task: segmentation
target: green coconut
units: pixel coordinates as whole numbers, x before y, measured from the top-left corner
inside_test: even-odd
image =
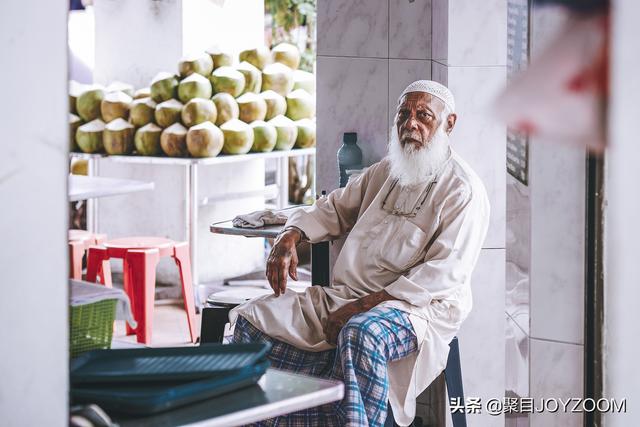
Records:
[[[162,128],[153,123],[148,123],[137,130],[135,134],[134,141],[136,152],[141,155],[150,156],[156,156],[162,153],[160,142]]]
[[[69,113],[69,129],[70,145],[69,147],[70,151],[77,151],[78,147],[75,141],[76,132],[79,127],[84,123],[79,116],[75,115],[76,114]]]
[[[172,73],[164,72],[159,72],[153,79],[150,86],[151,94],[151,98],[158,103],[166,101],[175,97],[177,92],[178,80]]]
[[[285,97],[293,89],[293,70],[287,66],[281,63],[276,63],[266,66],[262,73],[262,91],[272,90]]]
[[[151,89],[148,87],[147,87],[136,90],[133,97],[135,99],[150,98],[151,96]]]
[[[315,94],[316,82],[315,75],[309,72],[301,70],[295,70],[293,74],[294,85],[293,86],[293,90],[299,89],[303,89],[311,94]]]
[[[194,98],[185,104],[181,113],[182,123],[188,128],[201,123],[208,121],[215,123],[217,116],[217,110],[213,101],[208,99]]]
[[[233,55],[230,53],[222,50],[216,46],[212,46],[212,47],[206,50],[206,52],[211,58],[213,62],[213,68],[214,70],[220,67],[225,66],[233,66]]]
[[[260,152],[269,152],[273,150],[276,144],[277,138],[277,129],[272,125],[263,121],[255,121],[249,124],[252,128],[254,133],[254,140],[251,151]]]
[[[194,157],[216,157],[220,152],[224,144],[224,135],[222,131],[210,121],[206,121],[192,127],[188,130],[186,138],[188,152]]]
[[[96,119],[80,126],[79,126],[76,132],[76,137],[75,139],[77,144],[82,151],[86,153],[96,153],[103,150],[103,133],[105,126],[104,122],[100,119]]]
[[[180,121],[183,104],[178,101],[174,99],[170,99],[159,104],[156,107],[154,117],[155,115],[155,121],[160,127],[165,128],[171,125]]]
[[[271,61],[271,53],[267,47],[263,46],[259,46],[259,47],[242,51],[239,55],[239,60],[248,62],[256,67],[262,71]]]
[[[105,95],[101,103],[101,118],[107,123],[119,118],[127,119],[129,115],[129,111],[132,100],[130,96],[123,92],[110,92]]]
[[[313,120],[305,118],[300,120],[294,121],[297,128],[297,136],[295,144],[295,147],[300,148],[305,148],[312,147],[316,145],[316,124]]]
[[[187,129],[179,123],[175,123],[163,130],[160,138],[160,142],[162,150],[167,156],[176,157],[187,157],[189,153],[187,149],[186,140]]]
[[[292,69],[297,69],[300,63],[301,56],[299,49],[295,46],[291,44],[287,43],[280,43],[272,49],[272,57],[274,62],[282,63]]]
[[[315,114],[315,98],[303,89],[297,89],[290,93],[286,96],[287,106],[286,116],[295,121],[305,118],[312,118]]]
[[[213,61],[210,55],[206,53],[199,53],[201,54],[192,55],[183,57],[179,62],[178,67],[180,76],[184,78],[196,73],[206,77],[213,71]]]
[[[134,136],[135,130],[134,126],[122,118],[118,118],[106,124],[103,133],[103,142],[106,153],[112,155],[124,155],[129,154],[133,151],[134,145]]]
[[[280,115],[267,122],[276,128],[277,134],[277,140],[274,149],[279,150],[290,150],[295,145],[297,137],[297,132],[298,132],[296,124],[290,119],[282,115]]]
[[[70,173],[74,175],[82,175],[87,176],[88,174],[88,160],[86,159],[76,159],[72,161],[70,169]]]
[[[77,114],[76,104],[77,100],[81,93],[85,91],[87,87],[87,85],[78,82],[70,79],[68,88],[69,104],[70,112],[76,114]]]
[[[130,84],[118,81],[115,81],[108,85],[105,91],[108,93],[113,92],[123,92],[130,96],[131,97],[133,97],[134,93],[134,86]]]
[[[234,97],[234,98],[238,96],[243,92],[245,84],[245,79],[243,74],[237,70],[229,66],[222,66],[213,71],[210,77],[211,84],[212,84],[214,93],[228,93]]]
[[[239,107],[239,119],[247,124],[257,120],[264,120],[267,110],[267,106],[265,100],[259,94],[248,92],[236,99]]]
[[[227,93],[218,93],[212,97],[212,101],[213,101],[216,107],[217,113],[217,117],[215,123],[217,126],[221,126],[224,123],[230,120],[234,119],[238,119],[239,115],[239,107],[235,98],[231,95]]]
[[[267,121],[279,115],[285,115],[287,107],[287,103],[285,97],[272,90],[267,90],[260,94],[266,102],[267,108],[267,112],[265,118]]]
[[[224,135],[224,141],[223,152],[227,154],[244,154],[250,151],[253,144],[254,133],[252,128],[248,124],[236,119],[232,119],[219,126]]]
[[[132,102],[130,107],[129,118],[130,121],[134,126],[139,127],[143,126],[154,121],[155,111],[157,104],[150,98],[141,98],[139,99],[134,99]]]
[[[205,77],[197,73],[193,73],[188,77],[181,81],[178,86],[178,97],[181,102],[185,103],[194,98],[200,98],[209,99],[212,95],[212,89],[210,81]]]
[[[235,68],[244,75],[245,79],[245,85],[243,93],[253,92],[255,93],[259,93],[261,89],[262,81],[262,74],[260,70],[248,62],[244,61]]]
[[[100,118],[100,110],[102,101],[105,95],[104,89],[100,86],[89,86],[77,97],[76,104],[76,110],[78,114],[84,121],[88,122]]]

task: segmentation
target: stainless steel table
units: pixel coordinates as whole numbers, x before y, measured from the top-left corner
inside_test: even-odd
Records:
[[[243,425],[259,421],[332,402],[342,400],[344,393],[344,385],[340,382],[291,373],[270,368],[256,386],[250,387],[153,416],[140,418],[126,417],[113,417],[123,427],[162,427],[167,426],[230,427]]]

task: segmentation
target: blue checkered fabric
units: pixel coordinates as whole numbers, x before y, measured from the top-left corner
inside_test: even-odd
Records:
[[[345,395],[342,401],[324,405],[267,420],[253,425],[260,426],[319,427],[342,426],[383,426],[387,416],[388,389],[387,362],[397,360],[417,351],[417,340],[408,315],[400,310],[384,307],[377,307],[369,311],[352,317],[339,333],[337,349],[319,352],[304,351],[264,334],[241,316],[236,321],[233,342],[268,342],[273,346],[269,355],[273,367],[298,373],[343,381],[345,385]]]

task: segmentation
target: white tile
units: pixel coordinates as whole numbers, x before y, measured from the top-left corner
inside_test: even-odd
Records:
[[[427,60],[409,60],[391,59],[389,62],[389,118],[390,124],[395,115],[399,96],[406,87],[414,81],[422,79],[431,79],[431,61]]]
[[[431,8],[432,0],[389,0],[389,58],[417,59],[431,59]]]
[[[506,127],[491,116],[492,101],[505,84],[506,72],[505,67],[448,67],[446,69],[447,77],[447,85],[455,97],[458,119],[451,136],[452,147],[467,161],[480,177],[487,190],[491,206],[491,214],[489,230],[484,244],[485,248],[505,248],[505,238],[506,198],[505,194],[506,164]],[[443,69],[435,65],[440,80]]]
[[[531,210],[529,195],[529,188],[507,173],[506,198],[507,202],[506,234],[505,238],[506,248],[506,311],[513,320],[528,334],[530,333],[530,281],[531,243],[531,228],[530,224]]]
[[[538,407],[540,399],[561,398],[575,398],[583,396],[583,357],[584,347],[579,345],[560,343],[534,339],[530,339],[531,351],[530,392]],[[547,411],[530,415],[531,427],[581,427],[583,423],[583,417],[581,413],[566,413],[560,410],[555,413]]]
[[[433,58],[453,66],[506,65],[507,25],[507,9],[505,0],[489,0],[481,2],[474,0],[435,0],[434,5],[433,27],[434,31]]]
[[[506,315],[505,364],[505,395],[509,397],[529,397],[530,350],[530,339],[527,335],[510,316]]]
[[[583,342],[584,314],[585,210],[585,152],[581,148],[560,144],[541,144],[532,139],[530,146],[530,161],[531,233],[531,336],[581,344]]]
[[[317,3],[317,55],[370,57],[379,58],[387,58],[389,50],[389,21],[388,0],[324,0]]]
[[[458,335],[459,340],[465,397],[480,397],[484,403],[491,398],[500,398],[505,393],[505,352],[504,271],[505,249],[482,250],[472,278],[473,309],[462,325]],[[504,417],[488,415],[484,410],[482,414],[471,414],[467,416],[468,426],[475,427],[504,426]]]
[[[446,62],[448,47],[448,20],[449,0],[433,0],[432,5],[432,59],[436,59],[443,62]]]
[[[385,156],[390,123],[388,119],[388,60],[355,58],[318,57],[317,88],[317,155],[316,172],[317,180],[316,187],[318,191],[335,189],[338,185],[337,151],[342,143],[343,132],[358,132],[358,144],[363,151],[364,161],[367,166]]]

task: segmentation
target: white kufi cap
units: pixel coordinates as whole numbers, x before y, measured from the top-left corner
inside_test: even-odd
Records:
[[[428,93],[442,100],[451,112],[455,112],[455,102],[454,97],[450,90],[445,86],[437,82],[429,80],[418,80],[410,84],[401,94],[398,100],[399,104],[405,94],[412,92],[419,92]]]

